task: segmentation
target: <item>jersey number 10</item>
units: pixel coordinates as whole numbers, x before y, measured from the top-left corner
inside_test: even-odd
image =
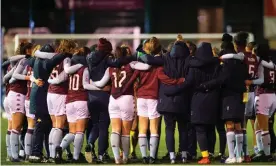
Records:
[[[69,79],[69,90],[74,90],[75,91],[79,90],[79,75],[77,74],[73,74],[75,75],[71,75]]]

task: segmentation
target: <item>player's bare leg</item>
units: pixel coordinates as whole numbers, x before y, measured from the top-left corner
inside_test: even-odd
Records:
[[[254,140],[252,140],[254,148],[254,154],[257,154],[258,152],[257,143],[256,142],[255,127],[254,128],[255,124],[255,120],[252,120],[251,118],[250,122],[252,129],[253,134],[252,135],[252,139]]]
[[[131,159],[137,159],[135,150],[138,142],[138,125],[139,119],[137,113],[138,112],[133,113],[135,114],[134,119],[132,123],[132,125],[130,133],[130,140],[131,144],[130,147]]]

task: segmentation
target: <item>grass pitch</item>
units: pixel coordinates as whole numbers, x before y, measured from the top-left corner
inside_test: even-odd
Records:
[[[27,165],[32,163],[26,163],[24,162],[20,163],[16,163],[6,162],[6,148],[5,137],[7,130],[7,120],[2,118],[1,119],[1,165]],[[158,158],[160,159],[166,154],[167,150],[165,140],[165,126],[163,122],[162,125],[162,131],[159,150],[158,154]],[[249,151],[251,155],[253,153],[252,132],[252,128],[250,123],[248,123],[247,130],[247,132]],[[247,165],[276,165],[275,161],[274,163],[256,163],[244,164]],[[219,151],[219,143],[218,141],[219,139],[217,135],[217,139],[216,146],[215,155],[217,155]],[[178,148],[177,149],[178,144],[178,138],[177,134],[178,132],[176,128],[175,139],[176,137],[175,143],[176,141],[176,151]],[[136,152],[139,158],[140,158],[140,153],[138,145],[136,148]],[[160,164],[169,164],[169,162],[167,161],[160,161]],[[112,153],[111,148],[109,148],[109,155],[113,157]],[[217,162],[212,162],[212,164],[220,165],[219,164],[221,163]],[[84,148],[86,144],[86,141],[84,141],[84,144],[82,152],[84,152]],[[201,155],[198,147],[197,153],[198,151],[198,156],[202,156]],[[276,124],[274,124],[274,129],[276,129]],[[198,164],[195,162],[193,163],[189,163],[192,164]],[[48,164],[43,164],[42,162],[42,165],[50,165]],[[96,144],[96,150],[97,148],[97,142]],[[112,164],[114,164],[114,162],[109,163]],[[137,164],[142,164],[140,163],[134,163]],[[178,163],[182,165],[184,164]]]

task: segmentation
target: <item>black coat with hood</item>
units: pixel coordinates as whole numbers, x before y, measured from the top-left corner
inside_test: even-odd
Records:
[[[160,83],[159,92],[159,98],[157,108],[158,112],[162,114],[167,113],[171,113],[182,114],[183,118],[188,120],[189,120],[189,104],[190,102],[189,97],[189,93],[185,92],[181,93],[171,96],[166,96],[163,92],[167,89],[177,89],[178,85],[166,85],[162,83]],[[172,48],[172,50],[164,56],[163,55],[164,65],[164,73],[171,78],[172,78],[176,79],[185,77],[185,61],[186,59],[189,55],[189,50],[185,43],[183,42],[176,42]]]
[[[197,90],[197,86],[198,87],[204,82],[211,80],[215,77],[217,72],[219,68],[219,58],[213,57],[211,45],[212,44],[203,42],[199,46],[194,57],[190,60],[188,69],[188,73],[183,84],[177,86],[177,88],[171,89],[166,89],[165,94],[170,96],[175,94],[184,93],[191,89],[193,90],[192,94],[191,105],[191,122],[195,124],[215,124],[216,122],[219,109],[219,90],[212,90],[205,92],[206,91]]]

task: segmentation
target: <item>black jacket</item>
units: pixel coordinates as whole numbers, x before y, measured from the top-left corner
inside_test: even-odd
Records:
[[[173,113],[182,114],[183,118],[184,118],[188,120],[189,118],[189,104],[190,102],[189,97],[189,93],[181,93],[171,96],[167,96],[163,93],[168,89],[173,89],[177,88],[177,85],[171,85],[171,86],[160,83],[159,92],[159,101],[157,107],[158,112],[163,114],[164,113]],[[185,77],[186,72],[185,69],[185,61],[186,59],[189,55],[189,50],[185,43],[181,42],[177,42],[172,48],[171,52],[167,53],[163,58],[164,64],[164,73],[171,78],[172,78],[176,79]]]
[[[211,45],[210,43],[202,43],[198,48],[196,52],[195,57],[191,58],[189,63],[188,70],[188,75],[187,75],[184,83],[176,88],[172,89],[166,89],[165,94],[170,96],[181,93],[188,90],[193,89],[192,93],[191,106],[191,122],[197,124],[215,124],[217,118],[219,107],[218,109],[219,97],[219,90],[213,90],[206,92],[195,89],[203,83],[212,79],[215,78],[216,74],[219,69],[219,59],[214,57],[213,57]]]
[[[205,83],[201,86],[208,90],[221,88],[221,101],[220,105],[222,106],[222,119],[227,120],[231,120],[242,121],[244,117],[244,113],[245,105],[243,102],[243,94],[246,90],[245,81],[248,77],[248,74],[246,66],[242,61],[234,59],[228,59],[223,62],[220,72],[217,78],[208,82]]]

